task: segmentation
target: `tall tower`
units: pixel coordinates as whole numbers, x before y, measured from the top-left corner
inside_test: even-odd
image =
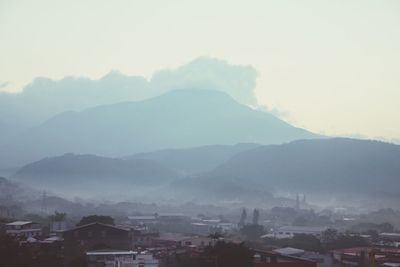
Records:
[[[299,195],[297,192],[296,197],[296,207],[295,205],[296,210],[299,210],[300,208],[300,202]]]

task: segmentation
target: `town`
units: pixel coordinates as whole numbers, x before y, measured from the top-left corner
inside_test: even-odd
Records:
[[[145,0],[56,0],[0,0],[0,267],[400,267],[400,0],[351,0],[333,1],[311,0]]]
[[[294,207],[277,207],[267,210],[257,209],[243,209],[235,216],[221,215],[213,217],[201,214],[134,212],[117,218],[107,215],[89,215],[78,218],[72,214],[55,211],[50,214],[25,214],[18,218],[7,217],[3,212],[1,220],[0,248],[2,266],[26,266],[45,267],[49,266],[82,267],[95,267],[99,266],[116,267],[194,267],[207,266],[270,267],[287,266],[292,267],[371,266],[400,266],[400,232],[390,223],[367,223],[364,216],[350,216],[342,209],[331,211],[325,210],[317,212],[308,208],[297,198]],[[392,210],[381,210],[382,218],[389,214],[399,214]]]

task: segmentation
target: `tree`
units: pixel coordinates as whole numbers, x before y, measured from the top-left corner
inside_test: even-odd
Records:
[[[248,240],[255,240],[259,238],[265,233],[264,231],[264,227],[260,225],[254,224],[249,224],[243,226],[240,231]]]
[[[49,219],[54,222],[61,222],[65,220],[66,218],[66,213],[58,212],[56,210],[54,214],[49,216]]]
[[[82,217],[80,221],[77,225],[78,226],[80,226],[96,222],[99,223],[114,225],[114,220],[113,218],[109,216],[97,215],[88,215],[90,216],[86,216]]]
[[[329,228],[322,233],[322,237],[323,241],[327,243],[330,242],[334,241],[336,238],[337,234],[337,230],[332,228]]]
[[[213,240],[213,246],[215,245],[218,240],[224,237],[221,233],[218,232],[212,233],[207,236]]]
[[[252,264],[252,260],[253,254],[251,250],[244,245],[244,243],[239,244],[222,242],[218,242],[214,247],[206,247],[206,248],[202,256],[207,259],[206,264],[201,266],[214,267],[212,266],[225,267],[250,267]]]
[[[253,214],[253,223],[254,225],[258,225],[259,219],[260,214],[258,209],[254,209]]]

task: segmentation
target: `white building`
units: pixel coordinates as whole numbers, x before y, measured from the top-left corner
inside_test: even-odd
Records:
[[[278,238],[276,239],[290,238],[294,237],[295,234],[305,234],[312,235],[318,238],[322,238],[323,232],[327,230],[328,229],[327,227],[311,226],[284,226],[279,228],[271,233],[262,236],[261,238]]]
[[[89,267],[95,267],[99,266],[110,267],[159,267],[159,262],[156,258],[155,260],[152,255],[147,253],[140,253],[132,251],[107,250],[106,250],[100,250],[94,251],[86,252],[86,256]]]
[[[42,230],[40,226],[40,224],[30,221],[17,221],[10,223],[6,224],[6,234],[17,237],[22,237],[27,238],[32,237],[39,236],[42,234]]]

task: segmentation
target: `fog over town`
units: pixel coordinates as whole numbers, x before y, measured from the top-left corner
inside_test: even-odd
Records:
[[[399,90],[400,4],[396,1],[263,1],[231,3],[227,1],[206,1],[201,5],[195,1],[134,1],[96,2],[62,1],[57,5],[48,0],[40,0],[36,4],[5,0],[0,5],[0,93],[0,266],[15,267],[140,267],[265,267],[400,266],[400,127]]]

